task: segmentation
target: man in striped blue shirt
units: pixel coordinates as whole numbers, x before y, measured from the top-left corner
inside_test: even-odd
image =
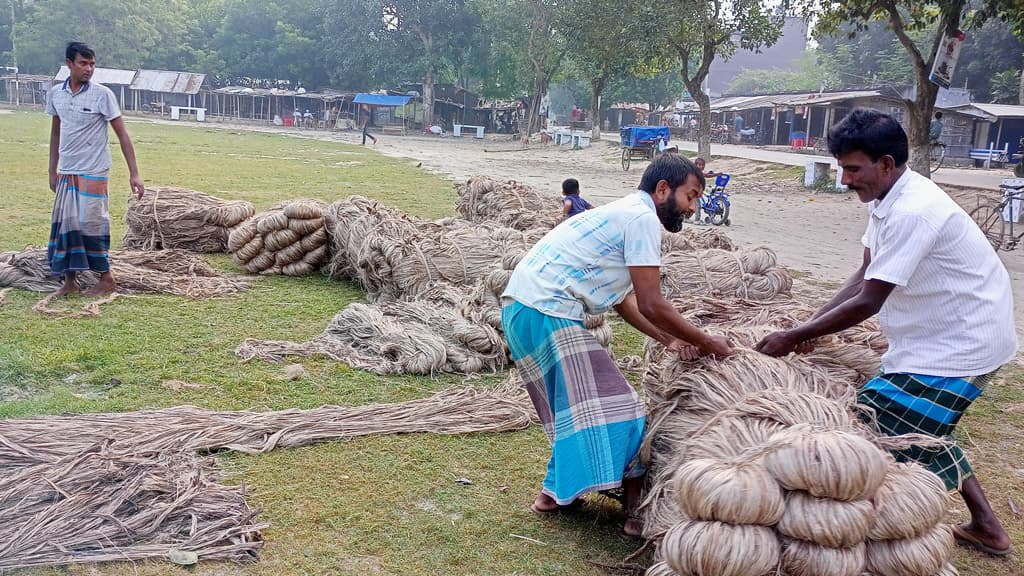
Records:
[[[725,357],[733,351],[727,338],[707,334],[686,321],[660,293],[661,231],[678,232],[704,188],[703,174],[687,159],[676,154],[659,155],[647,168],[636,192],[609,204],[580,213],[555,227],[526,254],[514,270],[503,296],[502,323],[512,356],[553,447],[542,489],[531,507],[537,513],[552,512],[571,504],[586,493],[623,487],[628,518],[623,532],[638,537],[643,524],[632,514],[638,503],[644,472],[637,459],[645,428],[645,406],[607,352],[585,328],[585,314],[599,314],[614,308],[626,322],[687,358],[706,353]]]

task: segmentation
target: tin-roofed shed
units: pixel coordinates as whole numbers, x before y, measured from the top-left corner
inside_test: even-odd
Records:
[[[139,70],[130,85],[133,96],[133,109],[158,108],[162,110],[170,106],[206,107],[206,101],[205,94],[199,94],[206,79],[206,74],[175,71],[153,70]]]

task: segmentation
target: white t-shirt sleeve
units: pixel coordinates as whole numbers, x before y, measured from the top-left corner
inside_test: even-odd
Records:
[[[932,223],[917,215],[893,215],[887,217],[877,232],[877,236],[873,247],[869,246],[871,253],[871,260],[865,273],[865,280],[879,280],[905,287],[921,261],[931,250],[938,236],[938,231]]]
[[[58,113],[53,102],[53,96],[54,92],[51,88],[51,90],[47,91],[46,98],[46,104],[45,109],[46,113],[52,116],[58,116]]]
[[[114,93],[108,89],[104,91],[105,97],[99,99],[99,110],[104,117],[108,122],[114,120],[122,115]]]
[[[653,213],[647,213],[632,220],[625,225],[623,233],[624,260],[626,267],[643,266],[661,266],[661,223]]]

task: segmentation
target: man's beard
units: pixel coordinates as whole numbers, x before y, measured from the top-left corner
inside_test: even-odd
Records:
[[[664,228],[669,232],[676,233],[682,229],[683,221],[685,217],[684,212],[678,209],[675,191],[672,191],[667,199],[660,204],[656,205],[656,213]]]

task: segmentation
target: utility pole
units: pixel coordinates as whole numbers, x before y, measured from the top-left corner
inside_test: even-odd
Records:
[[[17,52],[15,42],[15,0],[9,0],[11,13],[11,22],[10,37],[12,48],[12,57],[15,74],[14,89],[14,103],[16,107],[19,106],[20,102],[19,70],[17,60]]]

